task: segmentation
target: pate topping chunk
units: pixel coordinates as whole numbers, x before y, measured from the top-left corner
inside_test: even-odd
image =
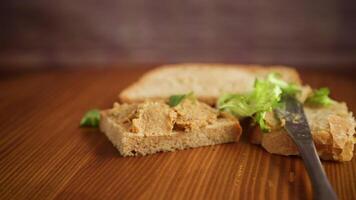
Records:
[[[109,111],[109,115],[113,117],[117,123],[124,123],[131,122],[132,118],[134,117],[138,106],[137,104],[122,104],[114,103],[114,104],[113,108]]]
[[[215,122],[219,116],[219,112],[215,109],[204,103],[187,99],[182,101],[179,105],[172,107],[168,106],[165,102],[152,102],[148,101],[140,104],[114,104],[114,108],[109,111],[110,116],[118,123],[123,124],[131,132],[137,134],[141,134],[145,136],[157,136],[171,134],[175,132],[189,131],[199,129]]]
[[[172,109],[177,113],[176,127],[183,130],[187,131],[200,128],[208,125],[213,123],[216,120],[219,112],[206,104],[196,101],[192,101],[188,99],[186,99],[181,103]]]
[[[172,131],[174,123],[176,119],[176,113],[167,105],[162,103],[156,102],[146,102],[142,104],[139,104],[138,107],[135,118],[132,121],[132,126],[131,131],[137,133],[142,133],[147,136],[154,135],[166,135],[167,133]]]

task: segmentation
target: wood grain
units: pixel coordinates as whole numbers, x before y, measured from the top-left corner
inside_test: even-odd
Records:
[[[248,144],[245,138],[235,144],[228,144],[182,151],[173,153],[164,153],[143,157],[125,158],[121,157],[105,136],[95,129],[79,129],[78,124],[83,113],[89,108],[109,108],[117,97],[118,92],[138,78],[145,70],[132,70],[123,68],[117,69],[74,71],[47,71],[19,74],[1,74],[0,87],[0,128],[1,132],[0,147],[0,199],[167,199],[312,199],[311,185],[301,160],[297,157],[286,157],[268,154],[258,146]],[[327,86],[331,88],[334,98],[346,101],[352,111],[356,111],[354,87],[356,83],[353,71],[340,72],[330,71],[302,71],[303,78],[314,87]],[[340,199],[356,199],[356,158],[351,161],[343,163],[323,162],[328,176]]]

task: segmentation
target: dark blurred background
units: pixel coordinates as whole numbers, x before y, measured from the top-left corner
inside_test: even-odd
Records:
[[[178,1],[160,0],[145,1],[141,0],[63,0],[59,1],[39,0],[13,0],[2,1],[0,11],[0,69],[19,69],[73,67],[91,67],[122,66],[126,64],[188,62],[214,62],[276,64],[286,64],[298,67],[312,67],[316,68],[327,67],[352,68],[356,65],[356,1],[320,0],[313,1],[307,0],[254,0],[250,1],[236,0],[182,0]]]

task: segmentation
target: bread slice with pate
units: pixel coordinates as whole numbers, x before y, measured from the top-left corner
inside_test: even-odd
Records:
[[[349,112],[345,103],[334,102],[332,105],[325,107],[318,107],[305,105],[304,109],[311,131],[314,143],[320,158],[324,160],[347,161],[351,160],[353,156],[354,145],[355,141],[355,121],[351,112]],[[249,133],[250,141],[255,144],[259,144],[270,153],[282,155],[298,155],[298,151],[296,146],[283,127],[283,125],[271,112],[266,115],[266,121],[273,131],[266,133],[262,133],[259,128],[256,127]]]
[[[119,151],[122,156],[132,156],[153,154],[159,152],[166,152],[219,144],[238,141],[241,134],[241,128],[239,122],[232,116],[226,113],[222,113],[215,109],[204,103],[187,99],[183,101],[175,107],[171,107],[166,103],[162,101],[146,101],[142,103],[128,103],[121,104],[115,103],[113,109],[101,111],[100,130],[105,133],[108,138]]]

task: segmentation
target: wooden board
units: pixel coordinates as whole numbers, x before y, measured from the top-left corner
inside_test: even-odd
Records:
[[[259,147],[247,143],[245,137],[239,143],[200,148],[172,153],[162,153],[150,156],[125,158],[121,157],[105,136],[95,129],[79,129],[78,124],[83,113],[89,108],[109,108],[117,97],[118,92],[138,78],[146,70],[133,69],[65,71],[53,71],[16,74],[0,74],[0,134],[0,199],[66,199],[70,198],[83,199],[253,199],[312,199],[311,185],[301,160],[297,157],[286,157],[269,154]],[[356,81],[354,72],[314,71],[302,71],[302,78],[315,87],[328,86],[333,92],[333,97],[346,101],[352,111],[356,111],[355,90]],[[356,199],[356,158],[349,162],[342,163],[332,162],[323,162],[328,176],[340,199]]]

